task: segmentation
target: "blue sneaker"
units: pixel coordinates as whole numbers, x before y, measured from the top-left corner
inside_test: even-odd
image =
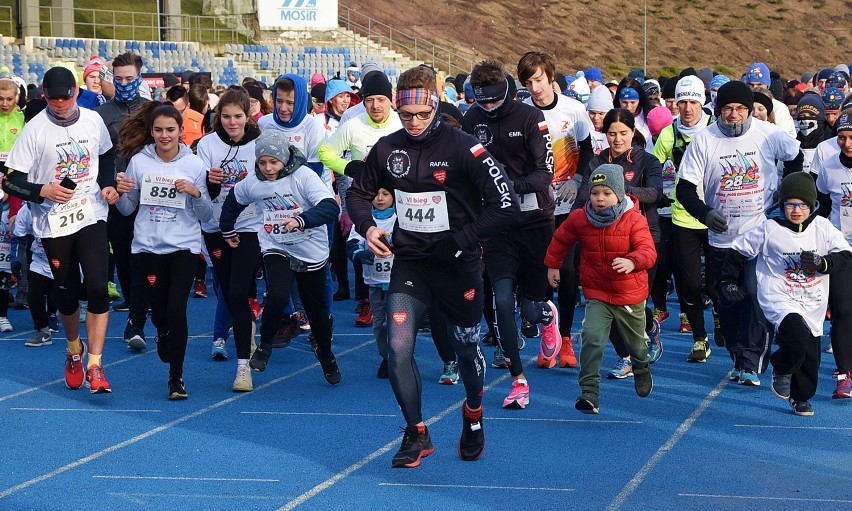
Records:
[[[760,382],[759,378],[757,374],[750,370],[743,369],[739,376],[739,384],[746,386],[760,386]]]
[[[458,366],[456,361],[444,363],[444,367],[443,372],[439,378],[438,383],[446,385],[456,385],[459,379]]]
[[[797,401],[791,398],[790,397],[789,403],[795,414],[801,416],[813,416],[814,414],[813,408],[811,404],[808,400],[804,401]]]
[[[656,319],[652,319],[652,328],[650,332],[648,332],[648,340],[646,341],[648,345],[650,359],[650,363],[653,364],[659,360],[663,353],[663,346],[661,340],[661,327],[660,322]]]
[[[607,378],[612,379],[624,379],[633,376],[633,369],[631,359],[628,357],[624,358],[619,358],[615,365],[607,374]]]
[[[740,380],[741,370],[736,368],[732,368],[727,374],[728,381],[737,382]]]
[[[217,338],[213,341],[212,348],[212,360],[223,361],[228,359],[228,354],[226,348],[226,342],[224,338]]]
[[[785,399],[789,399],[791,390],[791,374],[778,374],[773,369],[772,376],[772,382],[771,387],[772,391],[778,398]]]
[[[509,364],[505,357],[503,352],[499,345],[500,344],[494,344],[494,352],[493,356],[492,367],[497,368],[503,369],[508,368]]]

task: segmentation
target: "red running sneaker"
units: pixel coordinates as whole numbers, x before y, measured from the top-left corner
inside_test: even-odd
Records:
[[[576,368],[578,365],[577,357],[574,351],[571,337],[562,337],[562,346],[559,355],[559,362],[558,364],[560,368]]]
[[[111,388],[106,378],[102,366],[94,366],[89,368],[86,374],[86,386],[89,387],[92,394],[111,393]]]
[[[371,326],[373,323],[373,316],[369,299],[363,299],[359,304],[356,310],[358,314],[355,320],[355,326]]]
[[[86,354],[87,348],[85,343],[83,343],[83,353],[73,354],[66,350],[65,381],[67,388],[72,389],[80,389],[83,385],[85,377],[85,372],[83,368],[83,360]]]

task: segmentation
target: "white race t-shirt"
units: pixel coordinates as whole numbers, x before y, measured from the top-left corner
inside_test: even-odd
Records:
[[[72,126],[60,127],[49,120],[46,111],[41,112],[25,125],[18,139],[10,151],[6,165],[10,169],[28,174],[28,182],[42,184],[61,181],[66,175],[77,184],[72,200],[65,204],[59,204],[46,200],[41,204],[32,203],[33,226],[35,236],[41,238],[51,238],[69,235],[98,221],[106,221],[109,206],[102,196],[97,180],[99,169],[99,156],[107,152],[112,146],[109,133],[100,115],[88,109],[80,108],[80,117]]]
[[[772,196],[778,185],[775,160],[789,161],[797,156],[800,143],[772,124],[752,118],[750,129],[740,137],[728,137],[723,135],[715,123],[695,135],[686,150],[678,171],[678,177],[697,185],[698,196],[709,206],[717,210],[728,220],[728,230],[723,234],[708,231],[710,245],[720,248],[729,248],[736,237],[758,226],[765,219],[764,211],[772,202]]]
[[[205,136],[199,141],[196,152],[207,168],[221,168],[224,176],[219,195],[212,202],[214,214],[211,220],[202,223],[202,230],[207,233],[219,233],[219,220],[224,202],[227,196],[236,183],[244,179],[250,174],[255,172],[255,141],[253,140],[243,145],[233,146],[224,143],[215,132]],[[254,208],[246,208],[238,218],[234,228],[238,232],[258,232],[261,227],[261,218],[256,213]]]
[[[852,241],[852,170],[844,166],[840,161],[840,151],[838,146],[837,152],[833,153],[820,163],[820,168],[816,182],[817,189],[820,193],[831,196],[831,208],[829,219],[834,227],[840,230],[847,241]]]

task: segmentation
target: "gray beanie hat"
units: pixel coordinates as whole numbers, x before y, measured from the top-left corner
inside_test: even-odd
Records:
[[[262,130],[262,132],[255,141],[255,155],[258,160],[262,156],[271,156],[286,164],[290,159],[290,145],[283,133],[277,130]]]
[[[624,170],[622,166],[615,164],[605,164],[596,168],[592,173],[590,177],[590,190],[595,187],[601,185],[609,187],[613,191],[617,197],[619,202],[623,201],[625,196],[624,174]]]

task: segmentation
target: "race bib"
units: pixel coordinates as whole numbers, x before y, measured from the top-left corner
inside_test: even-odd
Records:
[[[9,273],[11,272],[11,242],[0,242],[0,271],[3,271]]]
[[[147,206],[155,206],[182,209],[186,207],[185,195],[177,191],[174,182],[173,178],[161,175],[149,175],[144,178],[141,184],[140,203]]]
[[[393,255],[387,258],[383,258],[375,257],[373,263],[369,265],[364,265],[364,277],[380,283],[389,283],[391,271],[392,269],[394,256]]]
[[[56,204],[48,215],[48,221],[51,232],[51,237],[55,238],[72,234],[87,226],[95,223],[95,217],[90,196],[73,199],[67,203],[63,204]]]
[[[574,201],[567,201],[559,199],[557,191],[559,187],[563,186],[568,181],[563,181],[557,185],[551,184],[551,192],[554,199],[555,204],[555,208],[554,215],[566,215],[570,213],[573,206]]]
[[[0,152],[0,163],[4,163],[7,161],[9,153],[7,152]]]
[[[840,206],[840,222],[841,230],[844,236],[847,241],[852,240],[852,207],[846,206]]]
[[[290,210],[264,210],[263,227],[266,233],[271,236],[276,243],[287,245],[292,245],[304,241],[307,237],[306,233],[302,230],[297,229],[291,232],[286,232],[283,224],[290,218],[297,216],[301,213],[301,208]]]
[[[526,193],[528,194],[519,195],[520,209],[522,212],[538,210],[539,208],[537,197],[535,193]]]
[[[446,201],[446,195],[444,191],[434,192],[410,193],[395,190],[397,218],[400,228],[414,232],[433,233],[450,230],[449,216]]]

